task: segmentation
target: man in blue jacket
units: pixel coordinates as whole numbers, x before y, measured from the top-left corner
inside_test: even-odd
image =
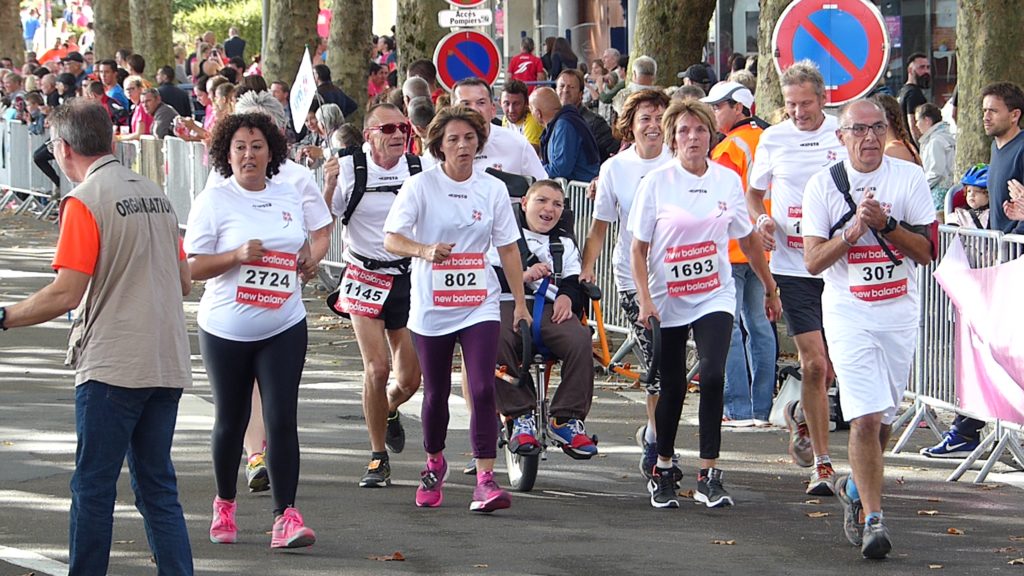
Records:
[[[572,105],[562,106],[555,91],[546,87],[535,90],[529,100],[532,115],[545,127],[541,137],[541,161],[550,178],[563,178],[570,180],[589,182],[597,176],[600,165],[600,154],[597,144],[586,123],[581,116],[577,107]]]

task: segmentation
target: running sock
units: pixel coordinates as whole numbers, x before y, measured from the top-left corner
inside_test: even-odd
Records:
[[[816,455],[814,464],[817,466],[823,464],[827,464],[831,465],[830,455],[826,454],[821,455]]]
[[[444,460],[443,456],[436,458],[427,457],[427,469],[435,472],[439,472],[443,468],[444,464]]]
[[[379,452],[375,451],[371,451],[371,460],[379,459],[380,460],[388,460],[388,452],[386,451]]]
[[[663,460],[659,455],[656,465],[657,469],[667,470],[671,469],[673,465],[671,459]]]
[[[850,499],[854,501],[859,500],[859,492],[855,484],[852,476],[847,478],[846,487],[846,492]]]
[[[653,422],[649,421],[646,426],[644,435],[644,439],[648,444],[652,444],[656,443],[656,428]]]
[[[477,483],[478,485],[488,481],[493,480],[493,470],[477,470]]]
[[[873,512],[865,515],[865,525],[870,524],[881,523],[883,519],[883,512]]]

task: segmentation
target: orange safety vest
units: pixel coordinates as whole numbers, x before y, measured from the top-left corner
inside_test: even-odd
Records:
[[[712,159],[722,165],[734,171],[740,176],[744,192],[748,189],[748,178],[754,163],[754,154],[763,130],[752,119],[733,128],[717,146],[712,151]],[[747,263],[747,259],[741,250],[736,240],[729,240],[729,254],[730,262],[734,264]],[[766,210],[770,215],[770,199],[764,200]]]

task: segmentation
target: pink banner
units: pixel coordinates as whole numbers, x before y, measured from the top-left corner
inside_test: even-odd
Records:
[[[987,268],[972,269],[959,237],[950,246],[933,275],[954,304],[958,313],[955,353],[956,365],[956,392],[960,407],[971,413],[1024,425],[1024,306],[1018,298],[1024,283],[1024,258]]]

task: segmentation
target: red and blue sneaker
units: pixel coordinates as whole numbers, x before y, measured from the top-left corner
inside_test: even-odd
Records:
[[[586,433],[583,421],[573,418],[568,419],[561,423],[555,418],[551,418],[549,422],[549,430],[555,443],[568,455],[575,459],[589,459],[598,453],[596,444]]]

